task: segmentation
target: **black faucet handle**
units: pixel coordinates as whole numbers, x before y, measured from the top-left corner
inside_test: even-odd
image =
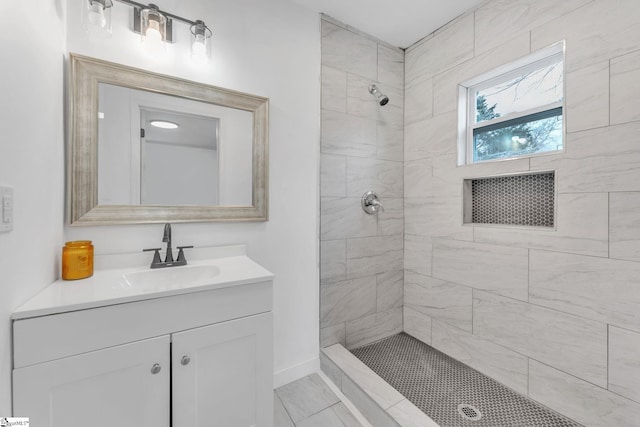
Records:
[[[193,248],[193,245],[188,245],[190,246],[177,246],[177,248],[179,251],[178,256],[176,261],[179,262],[185,262],[186,264],[186,260],[183,249],[188,249]]]
[[[147,249],[143,249],[143,252],[151,251],[155,251],[152,263],[152,265],[154,265],[162,262],[161,259],[159,251],[162,249],[160,248],[149,248]]]

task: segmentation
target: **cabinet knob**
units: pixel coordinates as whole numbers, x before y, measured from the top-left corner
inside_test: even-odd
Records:
[[[182,357],[181,362],[182,365],[188,365],[190,362],[190,357],[186,355]]]
[[[157,363],[152,366],[151,371],[152,374],[158,374],[161,370],[161,365]]]

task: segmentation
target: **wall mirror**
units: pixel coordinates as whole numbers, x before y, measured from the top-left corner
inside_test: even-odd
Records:
[[[67,206],[70,225],[99,225],[164,222],[238,221],[264,221],[268,219],[268,98],[261,97],[163,75],[91,58],[70,54],[69,138],[67,173]]]

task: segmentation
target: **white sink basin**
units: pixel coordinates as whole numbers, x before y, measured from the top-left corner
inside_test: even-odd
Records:
[[[220,274],[220,270],[218,266],[212,265],[186,265],[188,266],[171,267],[126,273],[122,276],[130,287],[142,290],[152,289],[159,290],[167,288],[178,288],[191,287],[210,284],[213,279]]]

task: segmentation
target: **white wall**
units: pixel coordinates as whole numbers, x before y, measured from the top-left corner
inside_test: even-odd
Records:
[[[318,15],[284,0],[244,0],[188,1],[167,0],[156,2],[159,7],[192,19],[203,19],[213,30],[213,63],[199,69],[189,61],[189,28],[179,23],[173,23],[177,43],[168,47],[166,56],[162,61],[146,57],[140,49],[139,36],[129,30],[131,8],[115,2],[113,13],[113,37],[106,40],[90,40],[82,33],[79,15],[79,0],[67,0],[69,10],[67,47],[69,52],[95,57],[157,72],[255,94],[270,97],[270,220],[265,223],[217,223],[175,224],[173,231],[175,244],[203,246],[243,243],[247,245],[249,255],[274,273],[275,369],[278,382],[304,374],[317,365],[318,343],[318,264],[317,259],[318,175],[320,40]],[[65,240],[92,239],[97,253],[135,252],[161,243],[162,225],[136,225],[115,227],[65,228]],[[302,364],[301,371],[280,372]]]
[[[56,257],[62,245],[63,197],[63,122],[64,12],[65,6],[63,0],[38,2],[38,13],[34,13],[34,5],[29,2],[0,2],[0,55],[3,64],[0,68],[0,85],[2,92],[0,103],[0,184],[14,187],[14,209],[15,221],[13,231],[0,234],[0,353],[0,415],[11,415],[11,376],[10,313],[43,287],[54,280],[59,270]]]

